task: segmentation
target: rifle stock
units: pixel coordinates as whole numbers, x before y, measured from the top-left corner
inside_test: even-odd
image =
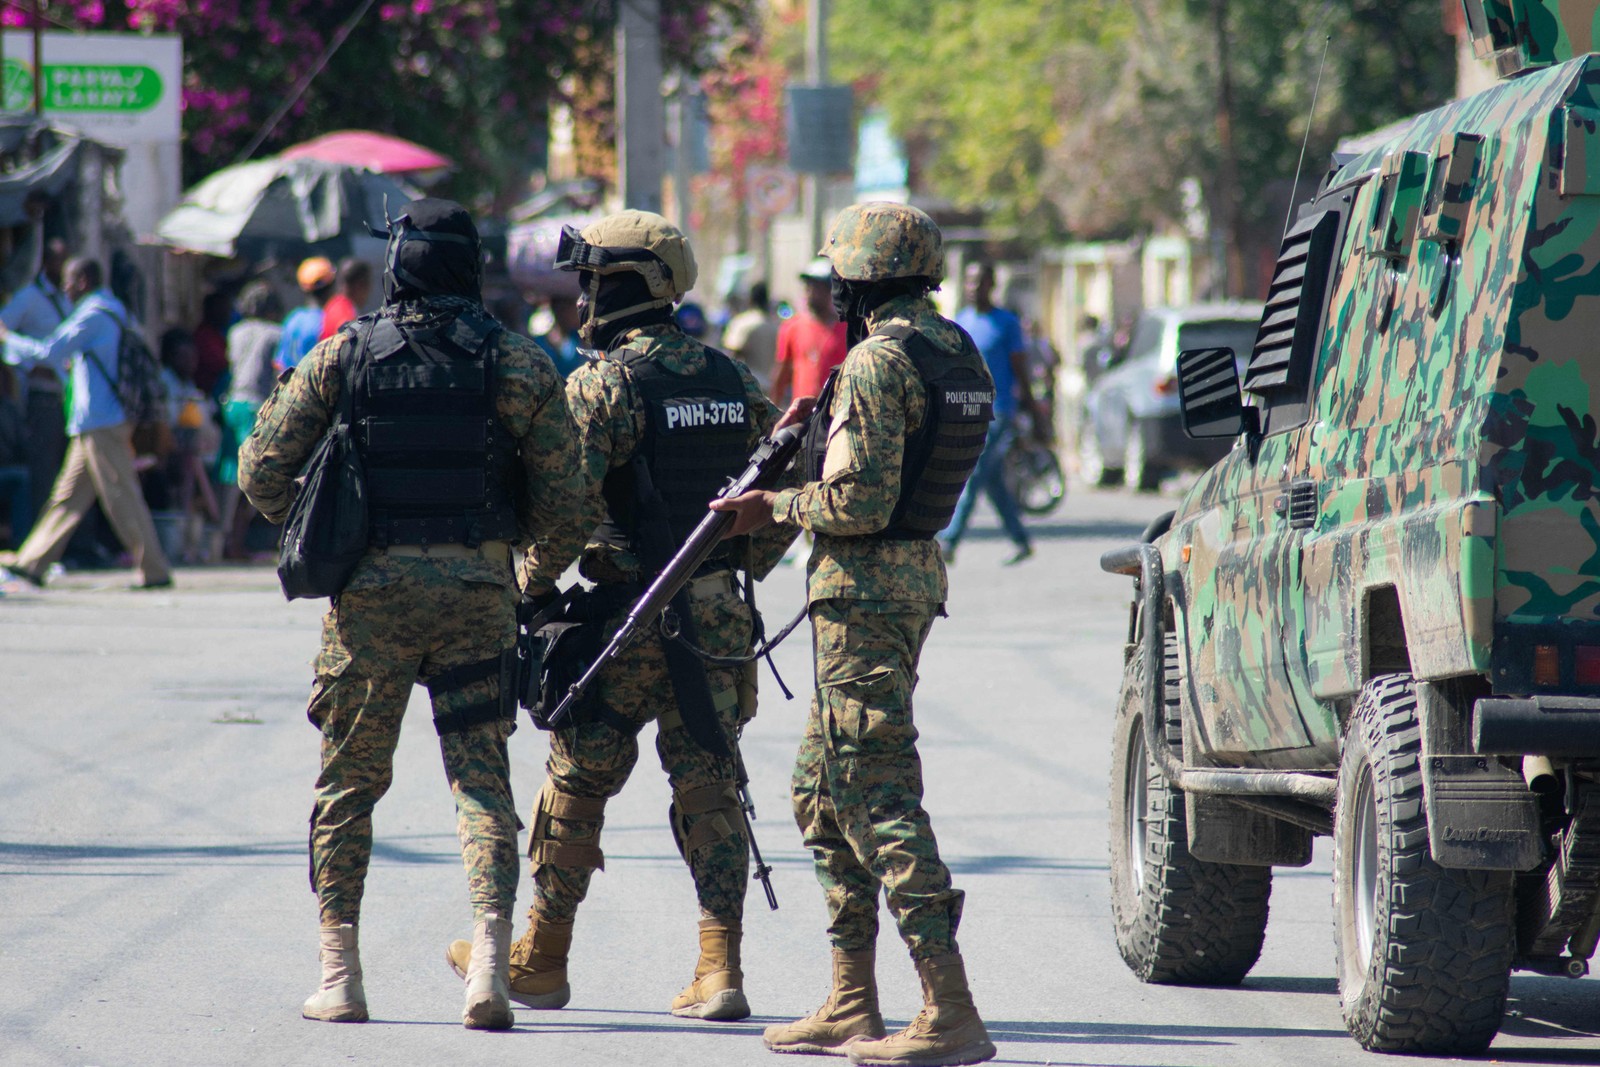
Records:
[[[575,705],[588,690],[606,664],[623,651],[645,627],[652,624],[678,592],[708,558],[735,520],[734,512],[709,511],[645,591],[635,600],[613,638],[573,685],[550,716],[550,729],[559,729]],[[809,419],[787,426],[764,439],[751,456],[745,470],[717,495],[719,499],[736,496],[751,490],[770,488],[789,465],[804,438]]]

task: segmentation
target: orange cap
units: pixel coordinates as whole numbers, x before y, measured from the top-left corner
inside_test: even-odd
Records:
[[[319,256],[306,259],[299,266],[296,274],[297,284],[302,291],[311,292],[333,284],[335,280],[335,267],[328,258]]]

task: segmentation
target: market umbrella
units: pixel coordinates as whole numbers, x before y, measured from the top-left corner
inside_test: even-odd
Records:
[[[367,236],[369,225],[384,227],[386,199],[391,211],[420,195],[414,187],[396,177],[352,166],[311,159],[288,159],[278,156],[227,167],[196,184],[158,224],[155,233],[162,242],[176,248],[226,257],[291,258],[312,254],[343,255],[352,250],[354,238]]]
[[[311,158],[363,167],[380,173],[397,174],[415,174],[419,172],[441,172],[454,166],[451,159],[423,146],[399,137],[363,130],[343,130],[326,134],[287,148],[280,155],[285,158]]]

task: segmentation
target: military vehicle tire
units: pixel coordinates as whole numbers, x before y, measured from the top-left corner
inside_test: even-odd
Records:
[[[1127,420],[1126,446],[1123,469],[1125,482],[1128,486],[1143,492],[1153,492],[1158,490],[1166,472],[1164,468],[1151,462],[1147,435],[1150,431],[1147,423],[1135,418],[1130,414]]]
[[[1107,467],[1103,450],[1099,441],[1096,429],[1086,415],[1078,436],[1078,456],[1079,474],[1086,484],[1097,487],[1107,487],[1120,484],[1122,480],[1121,469]]]
[[[1501,1024],[1515,945],[1511,873],[1440,868],[1430,855],[1420,764],[1420,728],[1413,679],[1407,674],[1376,676],[1362,691],[1345,736],[1339,776],[1334,833],[1334,900],[1338,982],[1346,1027],[1364,1048],[1374,1051],[1458,1055],[1478,1053],[1489,1045]]]
[[[1188,851],[1185,803],[1182,792],[1169,784],[1145,748],[1143,720],[1143,694],[1147,676],[1141,652],[1127,665],[1113,743],[1111,786],[1111,891],[1113,920],[1118,948],[1128,966],[1141,981],[1159,984],[1230,985],[1239,983],[1259,958],[1266,926],[1272,867],[1211,863],[1193,858]],[[1168,741],[1181,743],[1180,695],[1176,641],[1167,637],[1166,689]]]

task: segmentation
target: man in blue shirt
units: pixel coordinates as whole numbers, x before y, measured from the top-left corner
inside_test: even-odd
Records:
[[[1019,406],[1027,410],[1037,431],[1044,418],[1031,392],[1022,326],[1016,314],[993,304],[994,270],[991,263],[982,260],[968,265],[963,278],[966,305],[957,313],[955,321],[971,336],[983,356],[995,383],[994,417],[983,454],[965,488],[948,527],[938,536],[946,562],[951,561],[980,492],[986,494],[1017,549],[1006,562],[1010,566],[1032,555],[1031,542],[1021,522],[1018,507],[1003,479],[1004,459],[1012,443]]]
[[[128,311],[104,284],[99,262],[83,258],[71,260],[65,267],[65,293],[76,305],[66,320],[43,340],[30,338],[0,325],[6,362],[47,366],[72,376],[73,403],[68,418],[69,447],[46,510],[16,553],[0,553],[0,566],[34,585],[42,585],[50,565],[61,558],[71,535],[96,500],[142,574],[136,590],[171,586],[171,568],[161,548],[133,466],[132,429],[117,394],[118,355],[122,324],[128,322]]]
[[[308,303],[290,313],[285,319],[274,363],[278,372],[294,368],[316,345],[322,333],[325,307],[335,294],[336,272],[332,262],[324,257],[318,256],[305,259],[297,269],[296,280],[300,289],[307,294]]]

